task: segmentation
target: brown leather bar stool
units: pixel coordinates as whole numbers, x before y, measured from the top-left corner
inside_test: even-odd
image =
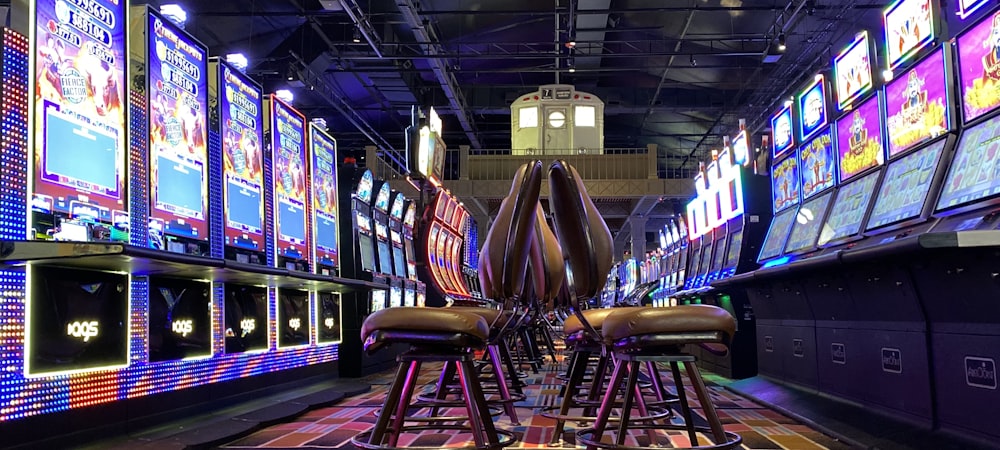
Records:
[[[724,309],[708,305],[686,305],[667,308],[648,308],[611,314],[605,319],[603,327],[604,341],[612,351],[616,364],[596,421],[593,427],[577,431],[577,441],[587,445],[587,449],[629,449],[658,447],[657,436],[648,434],[650,430],[686,429],[693,449],[730,449],[738,447],[742,441],[741,436],[724,430],[693,357],[684,351],[684,345],[728,345],[736,329],[735,319]],[[633,402],[638,399],[641,413],[641,399],[636,388],[640,365],[649,362],[662,362],[670,364],[684,421],[684,425],[647,423],[636,425],[640,420],[629,420]],[[703,409],[709,428],[695,426],[684,388],[679,367],[680,362],[684,365],[689,379]],[[613,445],[602,441],[620,388],[624,381],[622,413]],[[649,447],[624,446],[629,428],[646,430],[650,440]],[[710,433],[712,443],[704,446],[699,445],[698,432]]]
[[[355,436],[351,441],[355,446],[367,449],[396,449],[402,432],[428,430],[455,429],[471,432],[476,450],[494,450],[510,445],[515,441],[514,433],[495,429],[474,364],[474,349],[484,349],[489,337],[489,324],[478,314],[443,308],[396,307],[379,311],[366,318],[361,331],[366,351],[371,352],[392,343],[408,344],[412,348],[397,357],[400,364],[373,429]],[[511,299],[515,303],[524,288],[531,244],[534,238],[535,222],[541,177],[541,163],[537,161],[522,166],[515,175],[510,194],[502,203],[497,217],[487,236],[487,248],[484,252],[490,255],[481,271],[486,273],[495,298]],[[468,414],[468,418],[410,417],[406,415],[415,389],[420,367],[423,362],[441,362],[454,364],[461,383],[462,397]],[[450,424],[468,419],[468,426]],[[407,421],[424,424],[406,426]],[[489,248],[503,248],[502,253]]]
[[[575,313],[564,321],[564,333],[575,349],[569,369],[569,378],[558,414],[548,415],[556,419],[556,425],[549,445],[558,445],[561,440],[566,420],[594,421],[597,417],[568,415],[571,408],[579,405],[595,406],[603,383],[609,355],[603,350],[601,329],[604,321],[617,309],[582,310],[588,301],[598,295],[605,285],[612,263],[613,244],[610,231],[587,192],[579,173],[565,161],[555,161],[549,168],[550,205],[556,235],[563,246],[569,302]],[[596,354],[600,355],[586,400],[580,401],[575,397],[584,379],[590,357]],[[644,420],[668,417],[669,409],[651,412],[638,390]],[[657,404],[661,406],[668,400],[662,395],[662,390],[657,389]],[[654,380],[657,374],[653,366]]]

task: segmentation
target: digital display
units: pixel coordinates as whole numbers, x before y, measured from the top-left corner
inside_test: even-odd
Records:
[[[792,220],[796,217],[797,209],[788,209],[775,215],[773,219],[767,235],[758,258],[759,261],[767,260],[781,255],[792,224]]]
[[[388,233],[386,225],[379,222],[375,222],[376,238],[376,243],[378,251],[378,264],[380,273],[391,275],[392,273],[392,265]]]
[[[713,246],[713,241],[708,240],[705,246],[700,249],[701,251],[700,259],[698,265],[698,270],[697,274],[699,277],[705,275],[709,268],[711,262]]]
[[[725,258],[725,236],[716,241],[715,246],[713,250],[713,256],[710,268],[710,271],[715,272],[722,269],[722,265]]]
[[[816,242],[831,199],[832,197],[832,192],[828,192],[805,203],[800,207],[794,221],[791,233],[786,246],[786,253],[793,253],[811,248]]]
[[[698,238],[708,231],[706,204],[703,197],[697,197],[686,206],[689,227],[691,227],[689,235],[692,240]]]
[[[931,0],[897,0],[883,12],[887,60],[890,69],[894,69],[922,48],[932,43],[935,36],[935,29],[934,12]]]
[[[444,191],[440,191],[438,195],[437,200],[435,204],[435,210],[434,212],[435,218],[444,223],[445,211],[448,204],[448,196]]]
[[[390,209],[389,213],[392,218],[398,221],[403,221],[403,214],[405,199],[401,194],[397,193],[393,198]]]
[[[268,293],[266,288],[243,286],[225,283],[225,303],[224,307],[225,319],[225,350],[227,354],[261,350],[268,350]]]
[[[260,251],[264,248],[263,231],[264,203],[263,198],[263,135],[263,111],[261,90],[247,77],[222,62],[213,66],[218,74],[218,109],[221,126],[224,170],[225,218],[226,222],[225,235],[225,244],[250,250]]]
[[[389,307],[397,307],[402,306],[402,289],[397,286],[390,286],[389,301]]]
[[[310,294],[304,291],[280,289],[278,293],[278,315],[277,319],[278,347],[284,347],[306,345],[310,343],[311,329]]]
[[[775,115],[771,119],[772,132],[774,140],[773,149],[773,157],[776,159],[792,148],[794,141],[792,123],[792,117],[791,108],[786,106]]]
[[[797,159],[794,154],[784,160],[776,164],[772,169],[771,175],[772,189],[772,200],[773,210],[776,212],[797,204],[800,199],[800,189]]]
[[[123,216],[127,210],[124,197],[126,179],[125,90],[126,45],[125,40],[125,3],[95,0],[82,3],[53,0],[34,1],[35,36],[31,42],[34,54],[34,102],[32,134],[33,140],[33,210],[72,216],[85,216],[107,223],[112,223],[115,212]]]
[[[305,119],[301,114],[272,95],[270,99],[271,113],[270,121],[273,161],[274,196],[276,216],[275,223],[278,255],[295,259],[305,259],[306,239],[306,215],[307,199],[306,176],[308,159],[306,153],[305,130]]]
[[[405,213],[403,216],[403,223],[405,227],[412,229],[415,225],[416,205],[414,202],[411,202],[407,205]]]
[[[800,113],[800,135],[803,142],[827,124],[828,120],[827,104],[826,99],[825,79],[821,74],[815,76],[812,84],[806,88],[798,98],[798,105]]]
[[[149,293],[149,358],[151,362],[183,359],[188,357],[207,356],[211,354],[212,325],[210,307],[211,302],[209,294],[210,288],[208,283],[161,279],[151,279]]]
[[[437,250],[439,238],[443,239],[441,235],[443,229],[440,224],[436,222],[432,222],[430,226],[427,243],[428,266],[431,270],[432,277],[442,289],[447,289],[446,280],[444,276],[442,276],[441,269],[440,255]]]
[[[317,293],[319,308],[317,343],[327,343],[338,342],[342,340],[341,329],[341,315],[340,296],[337,294],[325,293]]]
[[[335,140],[314,124],[310,124],[309,128],[312,153],[311,180],[315,230],[315,244],[317,260],[324,265],[338,266],[337,194],[337,180],[336,167],[337,149]]]
[[[799,155],[802,186],[802,199],[807,199],[826,189],[835,185],[836,181],[836,167],[837,155],[833,146],[831,131],[827,130],[799,148]]]
[[[988,3],[988,0],[958,0],[958,10],[957,14],[962,20],[966,19],[974,12],[984,5]]]
[[[875,171],[850,183],[843,185],[838,189],[835,201],[818,240],[818,245],[824,245],[830,242],[856,235],[860,230],[864,217],[874,193],[876,180],[878,180],[879,172]]]
[[[406,264],[403,247],[401,234],[394,230],[390,230],[390,236],[393,244],[392,249],[392,257],[395,276],[403,277],[407,277]]]
[[[885,178],[878,193],[867,227],[871,229],[917,217],[923,212],[927,196],[933,180],[935,171],[944,152],[946,140],[942,139],[937,142],[890,163],[886,170]]]
[[[845,181],[871,168],[881,165],[884,161],[884,153],[880,110],[877,96],[871,98],[837,121],[837,135],[839,159],[840,181]]]
[[[857,34],[857,38],[834,59],[834,66],[836,93],[838,106],[842,111],[855,100],[873,88],[873,80],[870,56],[870,44],[867,30]]]
[[[741,250],[743,235],[743,230],[739,230],[732,234],[727,252],[725,267],[726,269],[735,268],[738,264]]]
[[[957,47],[959,74],[959,82],[965,121],[972,121],[1000,105],[1000,10],[967,31],[957,38]]]
[[[374,182],[372,171],[366,169],[362,174],[355,192],[354,194],[356,198],[365,203],[370,203],[371,201],[372,193]]]
[[[146,70],[150,95],[150,161],[151,199],[150,221],[162,223],[163,233],[197,239],[207,239],[206,215],[207,207],[206,183],[207,147],[207,49],[173,24],[149,10]]]
[[[951,164],[937,204],[938,210],[966,204],[1000,193],[1000,117],[994,117],[965,131],[962,135]]]
[[[380,289],[376,289],[371,291],[370,302],[370,312],[373,313],[386,308],[387,298],[387,291]]]
[[[943,50],[938,50],[929,56],[886,87],[887,133],[888,141],[889,159],[894,157],[914,146],[948,131],[950,120],[950,111],[947,93],[946,70]]]
[[[736,164],[745,164],[749,162],[750,156],[749,142],[746,130],[744,130],[739,132],[732,142],[733,157]]]
[[[446,150],[445,145],[441,138],[441,130],[433,130],[429,127],[425,126],[419,130],[419,139],[417,147],[417,166],[415,172],[427,178],[435,178],[440,179],[443,169]]]
[[[388,182],[383,182],[380,187],[375,199],[374,207],[379,210],[383,212],[388,212],[390,195],[391,191]]]

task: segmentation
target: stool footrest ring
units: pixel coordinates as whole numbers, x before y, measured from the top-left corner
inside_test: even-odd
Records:
[[[577,443],[602,449],[611,450],[648,450],[656,447],[621,446],[613,444],[601,442],[599,436],[593,436],[595,430],[592,426],[587,428],[579,429],[576,433],[577,439]],[[742,443],[742,437],[736,433],[725,431],[727,441],[722,443],[681,448],[684,450],[730,450],[739,447]],[[628,430],[686,430],[687,428],[683,425],[667,424],[669,425],[659,424],[652,425],[646,424],[630,425]],[[710,435],[711,431],[708,427],[695,427],[696,431],[705,434],[706,436]],[[609,429],[605,431],[617,431]]]

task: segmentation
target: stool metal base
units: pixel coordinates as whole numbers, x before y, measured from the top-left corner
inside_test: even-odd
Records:
[[[370,430],[359,434],[350,440],[351,444],[359,448],[369,450],[441,450],[439,446],[434,447],[416,446],[399,447],[383,446],[367,443],[370,439],[372,431]],[[485,446],[478,446],[474,445],[463,447],[449,447],[449,449],[464,450],[499,450],[518,442],[513,432],[502,430],[497,430],[497,433],[500,438],[496,444],[489,444]],[[401,432],[414,432],[436,430],[458,430],[469,431],[468,427],[457,425],[436,425],[432,426],[412,426],[403,428]]]
[[[577,439],[577,443],[596,448],[612,450],[648,450],[655,447],[643,447],[619,445],[606,443],[593,439],[596,430],[591,427],[578,430],[576,433]],[[742,437],[735,433],[731,432],[725,432],[727,438],[726,442],[719,444],[714,444],[683,448],[690,450],[726,450],[738,448],[742,443]],[[666,425],[630,425],[628,430],[686,430],[685,425],[677,425],[670,424]],[[706,427],[695,427],[696,431],[704,433],[711,433],[710,429]],[[659,444],[654,442],[653,445]]]

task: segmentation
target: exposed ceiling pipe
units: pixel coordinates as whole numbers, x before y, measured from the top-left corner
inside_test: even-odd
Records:
[[[340,5],[348,15],[372,50],[378,57],[382,57],[381,46],[381,41],[368,19],[364,14],[359,4],[354,0],[339,0]]]
[[[667,79],[667,76],[677,55],[671,55],[668,60],[665,68],[662,73],[658,84],[654,94],[650,99],[649,107],[639,124],[638,128],[640,135],[648,119],[653,114],[653,107],[655,106],[664,85]],[[684,39],[691,25],[696,10],[692,9],[688,13],[684,24],[674,49],[675,53],[680,51]]]
[[[445,61],[437,58],[427,58],[426,61],[437,79],[459,123],[469,140],[471,148],[478,149],[482,147],[467,107],[467,102],[454,76],[446,66]],[[444,53],[437,37],[429,25],[420,16],[418,9],[412,0],[397,0],[396,4],[405,20],[412,30],[415,38],[424,50],[424,54],[432,56]]]

